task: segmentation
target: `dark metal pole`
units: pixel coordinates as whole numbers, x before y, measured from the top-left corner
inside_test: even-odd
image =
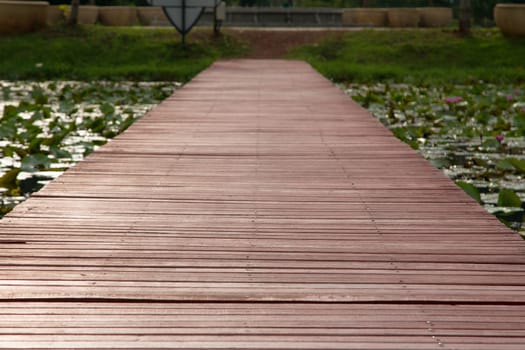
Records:
[[[182,44],[183,48],[186,48],[185,35],[186,37],[186,0],[182,0]]]
[[[219,29],[217,17],[217,4],[215,4],[214,9],[213,15],[214,19],[213,20],[213,26],[214,36],[218,36],[219,34]]]
[[[464,35],[470,35],[471,22],[472,10],[471,5],[471,1],[469,0],[460,0],[459,4],[459,32]]]

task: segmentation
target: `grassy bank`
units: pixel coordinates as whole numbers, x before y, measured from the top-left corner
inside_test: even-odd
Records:
[[[91,26],[75,30],[57,29],[35,34],[0,37],[0,79],[18,80],[23,79],[36,80],[62,79],[71,80],[169,80],[186,81],[218,58],[241,57],[252,50],[251,57],[280,58],[290,48],[305,42],[297,37],[297,31],[259,31],[225,30],[225,35],[218,39],[214,39],[209,28],[194,30],[189,37],[189,48],[183,51],[178,34],[172,28],[154,29],[141,27],[133,28],[114,28]],[[451,30],[368,30],[343,33],[317,32],[303,32],[304,37],[313,36],[310,41],[319,43],[297,48],[287,57],[307,60],[324,75],[336,81],[371,83],[381,81],[390,81],[414,83],[469,83],[481,80],[494,83],[520,83],[525,81],[525,39],[510,39],[502,37],[498,30],[475,30],[472,38],[460,38]]]
[[[386,31],[382,30],[351,32],[326,40],[316,45],[307,46],[294,51],[290,57],[306,60],[327,77],[337,81],[360,82],[391,81],[421,83],[472,83],[481,80],[494,83],[517,83],[525,81],[525,39],[510,39],[502,37],[498,30],[476,30],[471,38],[460,38],[451,30],[404,30]]]
[[[242,54],[247,48],[230,36],[224,36],[216,40],[212,38],[210,30],[203,31],[195,30],[190,36],[187,50],[183,49],[178,35],[173,28],[162,29],[136,28],[112,28],[95,26],[74,29],[55,29],[33,34],[0,37],[0,79],[15,80],[42,80],[55,79],[78,80],[99,80],[103,79],[118,80],[169,80],[186,81],[218,58],[230,57]]]

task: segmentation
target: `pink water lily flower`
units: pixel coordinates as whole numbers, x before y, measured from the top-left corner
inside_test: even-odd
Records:
[[[449,103],[454,104],[462,101],[463,99],[463,98],[459,96],[454,96],[456,97],[448,97],[443,100],[447,103]]]
[[[496,140],[500,143],[504,140],[504,136],[505,135],[499,134],[495,136]]]
[[[506,98],[508,102],[513,101],[514,97],[515,96],[509,95],[508,94]]]

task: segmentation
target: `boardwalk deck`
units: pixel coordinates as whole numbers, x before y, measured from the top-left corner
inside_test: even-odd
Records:
[[[285,61],[219,61],[122,134],[22,204],[0,222],[0,348],[287,349],[525,349],[525,244],[410,148],[393,137],[380,123],[304,63]]]

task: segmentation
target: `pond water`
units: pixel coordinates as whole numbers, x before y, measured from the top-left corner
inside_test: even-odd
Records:
[[[452,179],[470,195],[508,226],[524,234],[525,182],[525,87],[494,85],[479,82],[468,86],[423,86],[392,84],[356,85],[341,86],[345,92],[370,111],[399,138],[415,149]]]
[[[41,187],[110,139],[120,133],[154,106],[173,93],[180,84],[171,82],[160,83],[110,82],[22,82],[0,81],[0,217]]]

